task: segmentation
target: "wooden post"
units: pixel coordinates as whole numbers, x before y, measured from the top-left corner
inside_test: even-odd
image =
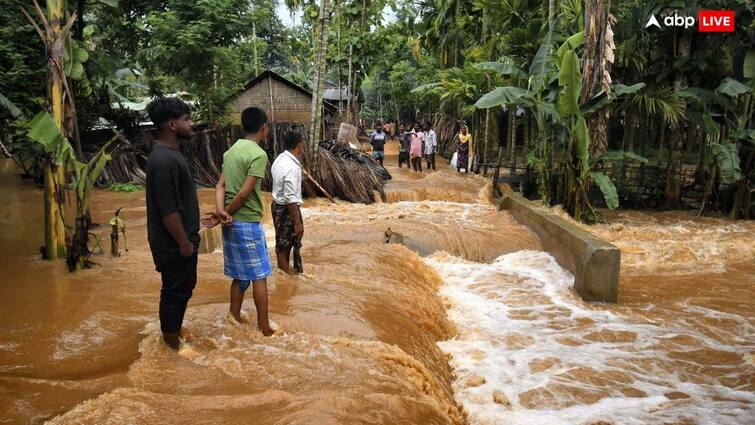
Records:
[[[279,152],[279,148],[277,138],[277,132],[275,116],[275,110],[273,97],[272,80],[272,76],[273,75],[269,74],[268,79],[268,91],[270,103],[270,107],[272,128],[274,146],[273,149],[276,158]]]
[[[346,123],[353,124],[351,120],[351,99],[352,93],[351,89],[352,73],[352,61],[353,45],[350,43],[349,48],[348,64],[347,97],[347,102]]]

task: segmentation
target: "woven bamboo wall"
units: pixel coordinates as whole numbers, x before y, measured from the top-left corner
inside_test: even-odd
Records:
[[[310,118],[312,97],[276,80],[268,78],[259,82],[238,95],[231,103],[231,114],[235,121],[246,107],[256,106],[264,109],[270,119],[279,122],[308,122]],[[270,101],[270,88],[272,88],[274,112]],[[269,80],[272,85],[268,86]]]

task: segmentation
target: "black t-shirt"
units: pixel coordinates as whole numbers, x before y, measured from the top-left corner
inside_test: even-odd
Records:
[[[149,243],[155,265],[159,272],[162,265],[181,255],[178,245],[163,223],[163,217],[175,211],[179,212],[183,226],[190,241],[198,248],[199,242],[199,209],[197,196],[192,175],[187,162],[182,153],[163,144],[157,143],[153,148],[147,163],[146,182],[147,229]]]
[[[406,131],[402,133],[401,138],[400,151],[404,152],[408,152],[410,147],[410,131]]]
[[[379,132],[375,131],[377,132],[372,133],[370,137],[371,141],[371,144],[376,152],[380,152],[384,151],[384,149],[386,134],[383,132]]]

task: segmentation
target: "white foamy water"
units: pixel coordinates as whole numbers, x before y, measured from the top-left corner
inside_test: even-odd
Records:
[[[660,306],[646,305],[633,307],[583,303],[572,290],[573,276],[562,268],[545,252],[521,251],[501,256],[490,264],[471,262],[443,253],[436,254],[425,260],[445,280],[440,293],[458,330],[456,338],[438,343],[440,348],[451,356],[455,396],[473,424],[577,424],[603,422],[617,424],[678,423],[721,424],[755,423],[755,396],[750,390],[752,353],[755,349],[755,327],[750,319],[733,314],[692,306],[672,306],[679,311],[670,313]],[[703,323],[728,321],[727,331]]]

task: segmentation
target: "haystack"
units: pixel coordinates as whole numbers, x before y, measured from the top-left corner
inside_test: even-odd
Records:
[[[390,174],[371,157],[351,148],[347,143],[325,141],[320,144],[318,164],[313,177],[333,196],[346,201],[370,204],[374,202],[374,193],[378,192],[384,198],[383,183],[391,178]]]

